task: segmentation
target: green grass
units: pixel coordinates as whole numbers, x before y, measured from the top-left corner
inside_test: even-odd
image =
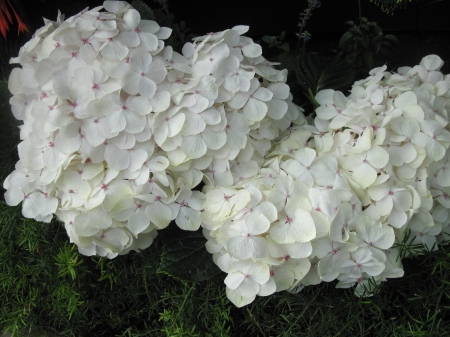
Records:
[[[150,248],[140,253],[133,253],[110,260],[97,257],[86,257],[78,254],[76,247],[69,243],[63,226],[57,222],[45,224],[22,218],[20,207],[10,207],[0,202],[0,331],[11,331],[14,336],[45,336],[53,334],[64,336],[122,336],[127,337],[150,336],[330,336],[450,336],[450,248],[445,246],[436,251],[404,261],[405,274],[403,278],[390,280],[381,287],[378,294],[369,298],[357,298],[351,289],[334,289],[334,283],[308,287],[296,294],[279,293],[269,297],[258,297],[252,304],[240,309],[234,307],[225,296],[224,274],[200,283],[185,282],[157,272],[161,260],[162,244],[167,233],[163,230]],[[0,108],[2,120],[0,124],[0,176],[1,182],[12,171],[17,158],[15,146],[18,142],[17,122],[11,117],[8,101],[9,97],[5,80],[0,85]]]

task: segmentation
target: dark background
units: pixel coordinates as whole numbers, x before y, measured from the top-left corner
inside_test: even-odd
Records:
[[[250,31],[246,34],[262,44],[264,56],[270,58],[272,50],[268,51],[267,44],[260,42],[262,35],[279,35],[282,31],[286,31],[286,40],[295,46],[297,38],[299,15],[308,5],[307,0],[227,0],[223,1],[211,0],[169,0],[169,11],[174,14],[174,22],[185,22],[191,33],[198,35],[224,30],[237,25],[250,25]],[[411,0],[404,9],[398,9],[392,14],[387,14],[369,0],[360,0],[362,16],[367,17],[369,21],[376,21],[385,34],[393,34],[398,37],[400,44],[397,61],[391,62],[390,70],[400,66],[418,64],[423,56],[430,54],[438,54],[446,63],[442,69],[444,73],[450,73],[450,0]],[[305,28],[312,36],[305,49],[325,55],[331,55],[339,49],[339,39],[349,27],[344,24],[349,20],[358,21],[358,0],[321,0],[321,8],[315,9]],[[75,1],[59,0],[10,0],[23,20],[30,28],[30,32],[17,37],[17,26],[12,26],[8,36],[8,44],[14,40],[16,48],[28,41],[35,30],[43,26],[42,16],[55,21],[59,9],[68,17],[76,14],[87,7],[91,8],[102,4],[104,0],[81,0]],[[157,9],[161,7],[157,0],[143,0],[152,8]]]
[[[298,31],[299,13],[307,7],[307,0],[278,0],[272,1],[250,0],[228,0],[224,1],[210,0],[169,0],[169,9],[175,16],[175,21],[185,21],[187,27],[191,28],[194,33],[203,34],[212,31],[220,31],[241,24],[248,25],[252,28],[247,35],[253,36],[264,35],[275,35],[284,30],[288,33],[294,33]],[[403,9],[398,9],[392,14],[383,13],[380,8],[368,0],[361,0],[362,16],[366,17],[371,21],[375,21],[386,31],[409,32],[427,32],[450,31],[450,0],[414,0]],[[43,25],[42,17],[55,20],[58,8],[69,17],[89,6],[90,8],[103,4],[101,0],[58,1],[54,0],[10,0],[17,10],[22,12],[25,23],[30,25],[35,30]],[[308,21],[307,30],[313,33],[335,33],[346,31],[345,21],[358,19],[358,0],[321,0],[321,8],[314,10],[312,18]],[[151,8],[159,8],[159,2],[152,0],[144,0]]]

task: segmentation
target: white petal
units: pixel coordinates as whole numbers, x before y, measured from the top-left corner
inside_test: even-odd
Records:
[[[168,226],[170,222],[172,219],[172,213],[168,207],[160,202],[155,202],[155,203],[148,205],[145,210],[145,213],[150,220],[158,229],[162,229]]]
[[[353,173],[352,178],[355,182],[363,188],[366,188],[373,184],[377,176],[377,172],[370,165],[366,163],[363,163],[355,169]]]
[[[255,99],[249,99],[249,100],[243,109],[244,116],[251,122],[258,122],[262,120],[265,116],[268,110],[268,108],[266,104],[265,103]]]
[[[129,218],[127,223],[127,227],[133,234],[137,235],[147,229],[150,225],[150,221],[143,210],[141,209],[137,209]]]
[[[199,229],[201,223],[200,216],[200,211],[198,211],[188,207],[181,207],[181,208],[175,220],[175,221],[178,226],[179,227],[184,230],[195,231]]]

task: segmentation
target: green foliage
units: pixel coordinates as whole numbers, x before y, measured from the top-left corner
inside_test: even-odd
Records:
[[[221,271],[213,261],[211,255],[206,251],[205,246],[207,241],[202,233],[201,229],[195,232],[189,231],[183,231],[174,224],[173,223],[165,233],[164,238],[164,245],[161,264],[158,271],[164,273],[182,280],[200,282],[218,274]]]
[[[385,64],[395,56],[391,51],[400,45],[396,37],[392,35],[383,35],[382,29],[378,26],[376,22],[370,22],[365,18],[361,18],[360,26],[351,21],[345,23],[350,26],[348,31],[344,33],[339,42],[342,57],[358,71],[358,76],[366,76],[369,71],[374,68]]]
[[[284,31],[278,36],[271,36],[267,35],[262,37],[263,41],[268,44],[269,49],[274,47],[278,48],[279,53],[285,52],[289,52],[290,50],[289,44],[287,42],[283,42],[283,41],[285,37],[285,31]]]
[[[334,57],[325,57],[311,53],[306,53],[297,60],[294,70],[298,82],[304,89],[304,90],[310,94],[309,89],[314,96],[321,90],[325,89],[344,90],[351,86],[355,80],[356,71],[351,67],[338,55]]]
[[[412,0],[370,0],[370,2],[372,2],[381,8],[382,11],[388,14],[393,14],[396,9],[401,9],[406,7],[408,3],[412,2]]]
[[[76,250],[76,245],[70,245],[66,242],[61,248],[58,254],[55,258],[56,264],[59,268],[58,277],[65,277],[66,275],[70,275],[72,280],[76,280],[76,273],[77,267],[81,265],[84,261],[81,259],[79,259],[79,255]]]

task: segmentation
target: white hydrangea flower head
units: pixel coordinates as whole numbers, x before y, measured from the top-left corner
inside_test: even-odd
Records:
[[[172,30],[150,20],[141,20],[140,14],[125,1],[105,1],[103,6],[84,11],[66,20],[59,12],[56,23],[48,20],[10,62],[21,65],[11,72],[8,86],[13,96],[10,101],[12,114],[24,123],[20,128],[19,160],[13,172],[4,180],[5,200],[10,205],[22,204],[23,216],[49,223],[54,215],[64,223],[68,236],[82,254],[113,257],[149,247],[158,233],[173,221],[183,230],[196,231],[202,226],[213,261],[224,271],[227,297],[237,306],[247,305],[257,297],[284,290],[297,291],[309,285],[338,280],[337,288],[355,287],[355,293],[360,296],[368,285],[404,275],[396,244],[422,245],[430,250],[447,237],[450,220],[450,134],[449,127],[450,78],[439,71],[444,62],[436,55],[428,55],[415,67],[402,67],[392,75],[385,66],[370,70],[368,78],[355,82],[349,95],[330,89],[318,92],[316,116],[308,126],[302,109],[295,105],[286,83],[287,71],[274,69],[274,64],[263,58],[261,47],[245,35],[249,26],[240,26],[199,37],[184,45],[181,55],[163,43]],[[194,190],[203,180],[205,184],[201,192]]]
[[[449,155],[448,120],[446,108],[449,97],[443,75],[421,76],[422,69],[433,71],[443,65],[436,56],[429,56],[416,68],[401,67],[398,74],[389,74],[384,67],[371,70],[369,78],[355,83],[349,96],[332,90],[318,92],[316,99],[320,105],[316,110],[315,126],[289,124],[272,142],[271,152],[267,153],[257,172],[247,168],[248,176],[243,179],[228,179],[226,184],[233,193],[250,193],[248,198],[240,200],[241,205],[232,204],[222,213],[225,195],[219,181],[210,180],[211,185],[204,188],[205,197],[212,203],[216,194],[219,208],[206,207],[202,215],[203,227],[207,229],[208,247],[218,265],[226,274],[227,297],[238,307],[252,302],[256,296],[266,296],[280,290],[298,291],[308,285],[339,280],[337,287],[344,288],[355,286],[355,294],[361,297],[371,285],[383,282],[390,278],[404,276],[396,244],[423,245],[429,250],[437,248],[436,243],[442,241],[441,231],[450,224],[450,192],[447,175]],[[258,90],[257,86],[248,96],[236,95],[230,102],[231,108],[244,109]],[[265,270],[268,265],[270,273],[257,281],[249,271]],[[272,209],[272,219],[259,209]],[[272,101],[282,112],[284,104]],[[282,87],[272,91],[275,96]],[[251,131],[253,127],[251,119],[248,124]],[[237,213],[228,210],[240,209]]]

